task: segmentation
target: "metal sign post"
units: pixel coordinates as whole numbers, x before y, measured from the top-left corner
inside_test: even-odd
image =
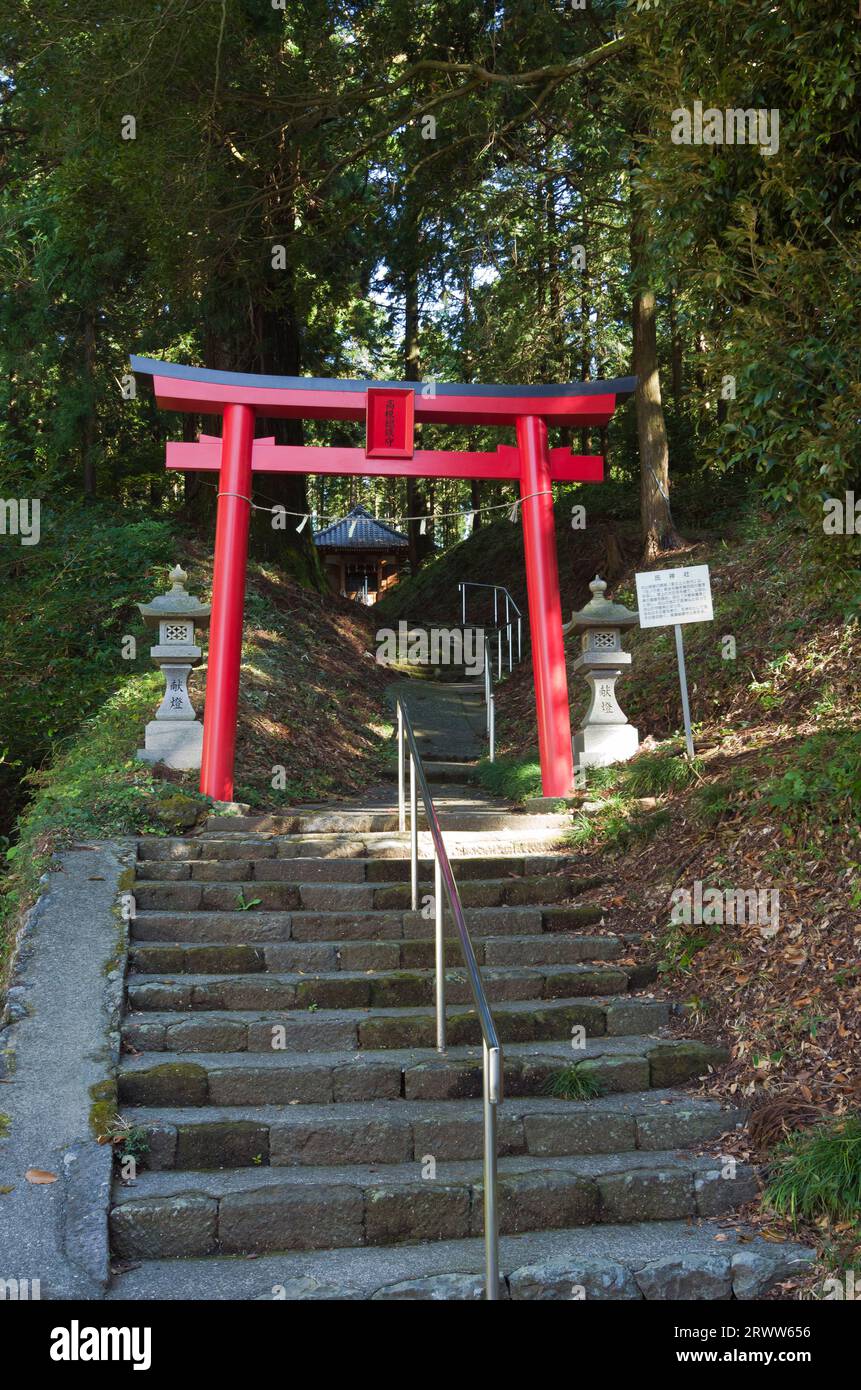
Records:
[[[681,693],[683,715],[686,741],[687,757],[691,762],[694,758],[694,747],[692,735],[683,641],[681,624],[676,623],[674,627]]]
[[[693,761],[694,753],[682,631],[681,625],[688,622],[713,621],[713,609],[708,566],[702,565],[642,573],[635,576],[641,628],[674,626],[686,745],[686,757]]]

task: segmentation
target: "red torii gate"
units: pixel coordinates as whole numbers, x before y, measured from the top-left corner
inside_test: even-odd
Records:
[[[618,401],[634,392],[636,378],[547,386],[469,385],[446,383],[391,383],[243,374],[190,367],[132,356],[132,370],[152,378],[157,404],[165,409],[223,416],[222,439],[203,436],[195,443],[167,443],[167,469],[217,471],[219,479],[209,653],[200,790],[215,799],[230,800],[232,793],[252,475],[279,472],[499,479],[519,482],[543,792],[548,796],[566,796],[574,779],[551,486],[553,482],[603,481],[603,457],[572,454],[568,448],[548,448],[547,426],[606,427]],[[366,421],[366,448],[275,445],[273,438],[254,438],[255,416]],[[515,426],[518,446],[500,444],[494,452],[415,450],[413,425],[420,423]]]

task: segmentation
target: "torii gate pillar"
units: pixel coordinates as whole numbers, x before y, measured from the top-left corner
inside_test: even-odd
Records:
[[[521,462],[520,493],[524,500],[521,507],[539,746],[544,796],[567,796],[571,790],[574,776],[567,680],[559,587],[550,462],[546,424],[540,417],[526,416],[517,420],[517,436]]]
[[[247,404],[228,404],[224,407],[220,478],[217,507],[213,581],[200,790],[217,800],[232,800],[249,529],[255,411]]]

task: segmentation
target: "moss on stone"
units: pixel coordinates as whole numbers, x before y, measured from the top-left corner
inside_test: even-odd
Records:
[[[159,1064],[141,1071],[126,1072],[120,1081],[123,1103],[155,1105],[167,1104],[192,1105],[205,1103],[208,1095],[208,1075],[205,1067],[198,1063],[178,1062]]]
[[[177,793],[157,801],[153,809],[155,817],[170,831],[177,831],[192,828],[207,811],[207,806],[203,801],[182,793]]]
[[[117,1121],[117,1091],[116,1082],[112,1079],[106,1079],[90,1087],[89,1092],[91,1103],[89,1118],[91,1134],[98,1139],[108,1135]]]

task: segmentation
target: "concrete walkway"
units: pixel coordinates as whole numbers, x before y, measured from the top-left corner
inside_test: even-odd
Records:
[[[137,850],[133,841],[79,844],[58,859],[44,882],[45,890],[27,919],[0,1037],[0,1299],[100,1299],[108,1280],[107,1208],[112,1166],[111,1145],[98,1145],[93,1131],[100,1126],[111,1106],[118,1055],[126,933],[117,909],[124,874],[130,883]],[[34,1181],[33,1169],[49,1176]]]
[[[486,719],[482,685],[477,682],[440,682],[403,678],[389,685],[386,692],[394,709],[396,697],[402,698],[407,707],[415,732],[422,759],[437,759],[449,761],[475,761],[487,754]]]

